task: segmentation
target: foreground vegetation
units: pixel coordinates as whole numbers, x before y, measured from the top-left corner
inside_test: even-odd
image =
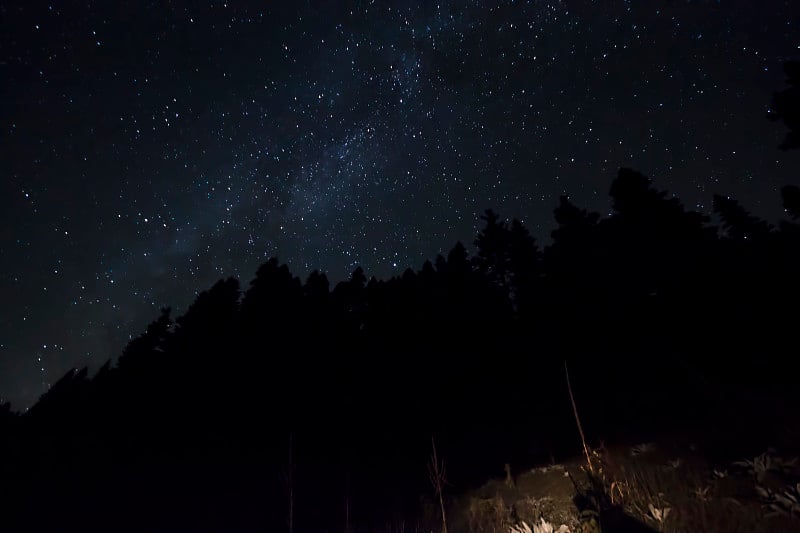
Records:
[[[649,444],[593,451],[591,471],[583,460],[543,466],[521,473],[512,485],[499,481],[492,481],[454,504],[453,520],[458,531],[489,531],[517,533],[612,531],[698,531],[755,532],[792,531],[800,528],[797,481],[800,473],[796,458],[784,459],[770,450],[752,459],[713,466],[698,448],[663,448]]]

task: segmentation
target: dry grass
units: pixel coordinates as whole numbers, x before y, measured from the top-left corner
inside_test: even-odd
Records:
[[[769,475],[759,468],[760,475],[754,477],[750,473],[726,475],[704,463],[699,457],[688,455],[679,459],[665,459],[665,455],[654,451],[633,454],[601,450],[592,452],[593,474],[587,470],[587,477],[593,478],[590,490],[603,492],[601,496],[595,496],[599,513],[603,512],[602,506],[615,506],[657,531],[680,532],[705,532],[710,531],[743,532],[800,530],[800,521],[789,512],[769,514],[770,506],[754,481]],[[773,464],[785,466],[786,462],[775,458]]]
[[[508,487],[501,476],[453,503],[453,531],[508,533],[515,531],[557,531],[562,524],[568,528],[561,531],[608,533],[631,530],[629,524],[639,524],[632,530],[674,532],[755,532],[800,531],[800,488],[794,478],[798,472],[784,468],[754,472],[733,463],[721,466],[709,464],[702,456],[687,449],[680,453],[665,453],[657,444],[649,447],[623,448],[590,450],[591,470],[579,459],[559,465],[538,468],[519,474],[515,488]],[[771,465],[793,464],[773,455]]]
[[[467,526],[469,532],[490,532],[494,533],[505,532],[514,524],[511,509],[507,506],[505,501],[502,496],[498,493],[494,498],[484,499],[474,497],[470,499],[467,511]]]

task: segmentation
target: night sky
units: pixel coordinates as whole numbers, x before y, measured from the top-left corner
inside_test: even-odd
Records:
[[[361,264],[368,276],[389,277],[449,249],[458,240],[471,244],[485,208],[522,219],[543,245],[553,227],[552,211],[562,193],[578,205],[607,213],[609,185],[620,165],[636,168],[698,210],[709,211],[713,193],[727,194],[774,222],[780,215],[780,185],[800,182],[800,154],[776,149],[786,130],[765,118],[772,93],[784,87],[783,60],[800,56],[800,8],[796,0],[638,1],[627,0],[418,2],[404,1],[50,1],[0,1],[0,299],[0,395],[19,409],[27,407],[71,366],[102,365],[169,304],[179,315],[197,294],[222,276],[237,275],[246,287],[259,264],[276,255],[303,279],[313,269],[324,270],[336,282]]]

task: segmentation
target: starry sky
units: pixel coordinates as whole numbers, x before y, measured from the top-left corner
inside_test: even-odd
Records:
[[[609,185],[620,165],[636,168],[698,210],[709,211],[713,193],[732,195],[756,213],[775,221],[780,215],[779,186],[800,183],[800,155],[776,149],[785,131],[766,117],[772,92],[784,87],[783,60],[800,56],[800,7],[795,0],[567,0],[424,2],[401,0],[323,1],[11,0],[0,3],[0,231],[0,395],[23,410],[72,366],[104,364],[168,304],[180,314],[197,294],[222,276],[237,275],[246,286],[259,264],[276,255],[302,277],[319,268],[337,282],[360,264],[368,274],[387,278],[451,248],[457,239],[471,244],[485,208],[522,219],[541,243],[547,243],[559,194],[568,194],[576,204],[607,213]]]

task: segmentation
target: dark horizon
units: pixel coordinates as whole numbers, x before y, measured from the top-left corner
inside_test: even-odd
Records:
[[[736,217],[743,216],[751,218],[748,223],[776,236],[781,232],[788,231],[791,238],[790,220],[794,218],[792,210],[786,207],[787,200],[796,202],[799,194],[795,186],[783,186],[782,194],[778,194],[778,202],[783,195],[783,216],[773,222],[753,215],[737,199],[715,195],[720,203],[729,201],[733,210],[724,212],[735,222],[742,222]],[[554,211],[554,227],[549,240],[541,241],[520,221],[514,217],[513,223],[518,223],[530,234],[534,244],[541,253],[553,255],[553,237],[564,231],[557,221],[560,212],[562,217],[565,206],[582,211],[584,216],[600,225],[612,222],[620,217],[620,211],[614,209],[614,186],[613,182],[609,203],[612,207],[610,212],[606,214],[585,210],[583,206],[576,206],[567,195],[561,197],[559,205]],[[452,248],[448,251],[426,259],[415,268],[407,267],[401,274],[386,278],[379,278],[369,275],[359,264],[343,279],[330,278],[326,272],[315,269],[304,276],[300,274],[297,280],[305,285],[311,282],[315,275],[322,275],[333,291],[340,285],[345,286],[351,281],[356,272],[364,278],[364,282],[384,284],[396,282],[402,279],[410,273],[421,274],[427,268],[452,252]],[[724,208],[715,208],[708,216],[686,208],[687,215],[696,216],[696,223],[700,223],[714,238],[724,241],[731,238],[741,238],[745,233],[732,234],[727,219],[721,216]],[[124,350],[120,349],[117,353],[112,352],[106,359],[97,363],[86,364],[82,361],[60,376],[56,382],[78,370],[87,369],[91,378],[101,367],[110,364],[115,367]],[[244,288],[255,282],[261,269],[268,265],[275,264],[288,269],[289,265],[278,257],[273,257],[260,265],[252,278],[242,280],[235,276],[222,276],[212,285],[216,286],[226,280],[234,279]],[[160,310],[169,309],[173,317],[179,317],[190,311],[198,296],[207,293],[211,286],[194,289],[195,300],[183,306],[177,306],[165,301]],[[467,240],[466,244],[456,239],[455,246],[464,246],[464,252],[473,260],[479,260],[480,248],[477,241]],[[36,397],[33,403],[29,405],[15,404],[11,398],[0,396],[0,405],[6,403],[11,404],[13,412],[24,413],[42,397]],[[486,222],[487,213],[497,218],[497,222],[509,229],[512,222],[511,218],[500,216],[490,209],[480,216],[481,221]],[[619,183],[620,177],[631,173],[647,183],[649,188],[654,185],[653,181],[632,169],[620,169],[615,183]],[[657,196],[668,199],[681,208],[685,208],[680,199],[666,191],[658,191]],[[126,342],[124,348],[145,332],[144,330],[129,333],[130,340]],[[158,313],[148,318],[146,322],[150,323],[157,317]],[[298,277],[298,273],[287,270],[287,274]],[[753,238],[748,233],[744,238]],[[657,189],[650,189],[654,195]],[[741,216],[736,210],[741,209]]]

